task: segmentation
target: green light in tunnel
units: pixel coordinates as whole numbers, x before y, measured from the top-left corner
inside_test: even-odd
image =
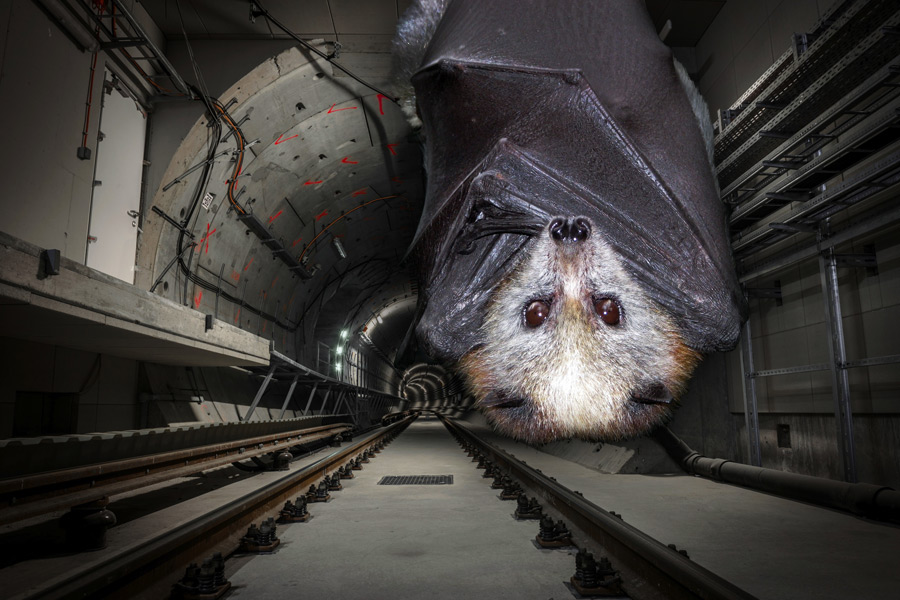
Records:
[[[341,346],[338,346],[336,349],[336,354],[338,355],[342,355],[344,350],[345,349]]]
[[[340,332],[340,339],[344,340],[345,338],[346,340],[349,334],[349,331],[345,329]]]

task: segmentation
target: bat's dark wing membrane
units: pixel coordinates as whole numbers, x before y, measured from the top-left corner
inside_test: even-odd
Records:
[[[516,258],[534,235],[538,234],[549,216],[506,182],[505,174],[486,166],[502,155],[502,147],[482,164],[485,168],[466,181],[449,200],[447,209],[440,212],[423,231],[421,223],[417,250],[421,277],[425,284],[424,298],[425,306],[417,327],[418,333],[430,354],[448,359],[457,359],[479,342],[479,329],[491,290],[515,265]]]
[[[422,68],[413,79],[429,145],[427,200],[416,238],[423,261],[426,306],[418,328],[433,352],[454,359],[479,342],[479,328],[490,289],[513,267],[516,255],[552,216],[587,216],[624,259],[626,267],[678,321],[689,346],[705,351],[731,348],[737,340],[743,304],[733,267],[724,219],[701,134],[667,48],[658,39],[641,3],[631,1],[553,2],[549,12],[545,3],[453,0],[436,32]]]

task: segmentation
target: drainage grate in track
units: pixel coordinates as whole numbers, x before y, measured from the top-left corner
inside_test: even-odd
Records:
[[[453,484],[453,475],[404,475],[402,476],[384,476],[378,483],[378,485],[449,485]]]

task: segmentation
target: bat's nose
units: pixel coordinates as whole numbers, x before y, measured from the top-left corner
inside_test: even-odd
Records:
[[[583,241],[589,237],[591,232],[591,225],[584,217],[570,217],[568,218],[557,218],[552,221],[549,226],[550,233],[554,240],[562,243],[573,244]]]

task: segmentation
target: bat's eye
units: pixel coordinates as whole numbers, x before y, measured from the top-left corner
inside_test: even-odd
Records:
[[[525,322],[528,327],[535,328],[543,324],[546,320],[549,314],[550,308],[549,304],[540,300],[533,301],[527,306],[524,314]]]
[[[603,322],[611,326],[620,324],[621,314],[620,308],[617,302],[610,298],[600,298],[594,302],[594,306],[595,310]]]

